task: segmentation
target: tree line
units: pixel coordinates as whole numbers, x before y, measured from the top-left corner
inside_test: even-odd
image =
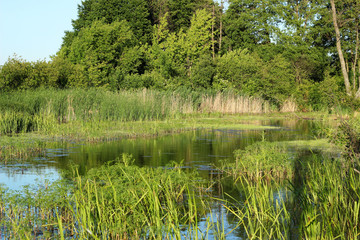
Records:
[[[78,7],[78,18],[72,21],[73,30],[66,32],[59,52],[49,61],[28,62],[16,56],[12,57],[0,68],[0,89],[6,91],[44,87],[62,88],[79,87],[100,87],[113,90],[143,88],[166,89],[175,89],[181,87],[193,89],[214,89],[220,91],[230,90],[253,96],[259,96],[278,105],[291,96],[297,100],[300,107],[318,109],[324,107],[330,108],[340,104],[349,104],[356,107],[360,94],[359,20],[360,14],[360,2],[356,0],[231,0],[225,1],[201,0],[84,0]]]

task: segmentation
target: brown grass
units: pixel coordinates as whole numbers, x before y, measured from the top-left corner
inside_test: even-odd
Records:
[[[237,113],[266,113],[270,111],[270,108],[268,103],[260,98],[243,96],[229,95],[225,95],[218,93],[215,97],[209,96],[203,96],[199,111],[204,112],[209,112],[214,113],[214,112],[234,114]]]
[[[296,112],[298,108],[298,107],[294,99],[292,98],[288,98],[290,99],[285,100],[281,107],[280,112],[284,113],[289,112]]]

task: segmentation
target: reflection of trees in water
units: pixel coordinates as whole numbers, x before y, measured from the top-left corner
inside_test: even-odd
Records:
[[[141,166],[166,166],[169,162],[174,161],[178,163],[182,161],[185,166],[201,169],[201,175],[207,178],[206,170],[211,169],[210,164],[216,164],[225,159],[233,160],[233,151],[237,149],[242,149],[251,144],[264,138],[269,141],[275,141],[299,139],[307,139],[314,124],[312,121],[292,120],[267,120],[260,123],[264,125],[272,125],[285,126],[287,129],[273,130],[242,130],[220,129],[208,130],[210,129],[188,131],[179,134],[167,135],[154,138],[148,138],[126,139],[110,142],[95,143],[82,145],[73,143],[48,143],[49,152],[56,150],[54,155],[49,154],[48,159],[28,164],[31,166],[42,165],[39,169],[52,167],[61,170],[68,170],[70,164],[78,165],[80,174],[86,173],[89,169],[97,167],[120,156],[124,153],[132,154],[135,160],[135,164]],[[299,131],[290,131],[290,129],[299,129]],[[254,120],[248,122],[254,125]],[[40,170],[39,175],[42,174]]]
[[[89,169],[103,164],[108,161],[114,160],[123,153],[127,153],[132,154],[136,161],[135,163],[140,166],[164,166],[172,161],[180,163],[183,159],[185,165],[189,166],[215,164],[220,160],[226,158],[233,159],[233,151],[236,149],[242,149],[251,144],[262,139],[262,131],[253,131],[249,130],[245,131],[235,130],[197,130],[179,134],[163,136],[155,138],[129,139],[120,140],[115,142],[101,143],[84,145],[74,149],[74,153],[71,153],[69,157],[55,159],[60,163],[61,167],[66,169],[69,162],[71,161],[80,167],[80,173],[84,173]],[[266,130],[264,133],[266,139],[272,141],[286,140],[300,134],[295,132],[272,130]]]

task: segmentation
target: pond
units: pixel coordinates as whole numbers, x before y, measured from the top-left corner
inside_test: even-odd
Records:
[[[125,153],[131,154],[135,159],[135,164],[142,166],[150,166],[154,167],[165,166],[173,161],[181,163],[184,168],[194,168],[198,170],[203,177],[207,178],[209,174],[220,161],[227,159],[230,161],[234,160],[233,152],[237,149],[243,149],[257,141],[261,141],[264,138],[268,141],[306,140],[313,139],[312,129],[316,123],[311,121],[293,120],[270,120],[266,121],[249,121],[245,123],[269,126],[270,129],[260,130],[212,129],[199,129],[171,135],[167,135],[154,138],[124,139],[116,141],[93,144],[81,144],[71,143],[63,144],[55,143],[53,147],[46,150],[45,156],[34,158],[30,163],[22,164],[9,164],[5,166],[0,166],[0,183],[13,190],[20,190],[23,186],[47,179],[52,181],[60,178],[62,170],[68,169],[70,164],[78,165],[80,174],[84,174],[90,169],[101,165],[107,162],[115,159]],[[279,128],[270,128],[275,126]]]
[[[198,129],[171,135],[166,135],[152,138],[122,139],[117,141],[88,144],[66,143],[54,143],[52,147],[47,149],[45,156],[33,158],[28,164],[12,164],[0,167],[0,182],[10,189],[20,191],[23,186],[40,182],[58,180],[61,176],[61,171],[69,169],[70,164],[78,165],[80,174],[85,174],[89,169],[98,167],[109,161],[113,160],[125,153],[130,154],[135,158],[135,165],[155,167],[167,166],[171,162],[176,162],[186,169],[196,169],[202,178],[208,179],[216,177],[217,167],[222,160],[234,161],[233,152],[238,149],[242,149],[258,141],[266,140],[273,141],[308,140],[313,139],[313,129],[317,126],[317,122],[297,120],[270,120],[266,121],[249,121],[245,123],[269,126],[262,130],[212,129]],[[209,219],[227,232],[231,232],[225,239],[241,239],[239,231],[231,231],[236,225],[231,216],[220,202],[214,200],[211,212],[205,217],[201,219],[199,225],[205,225]],[[215,185],[213,192],[219,191],[220,198],[220,191]]]

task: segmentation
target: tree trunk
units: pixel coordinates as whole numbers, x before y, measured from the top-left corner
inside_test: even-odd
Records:
[[[346,69],[346,65],[341,47],[340,34],[339,26],[338,25],[337,20],[336,9],[334,0],[330,0],[331,5],[332,9],[332,15],[334,27],[336,35],[336,45],[340,61],[342,73],[344,78],[344,82],[346,90],[347,95],[351,95],[351,91],[348,73]]]
[[[220,29],[219,44],[219,51],[221,54],[222,40],[223,28],[222,24],[223,8],[223,0],[221,0],[220,16]]]
[[[214,32],[215,16],[215,5],[213,5],[213,10],[212,15],[213,19],[212,24],[212,50],[213,62],[215,59],[215,47]]]
[[[359,31],[357,26],[356,29],[356,44],[355,55],[355,59],[353,65],[353,88],[355,92],[356,88],[356,75],[357,71],[356,71],[357,69],[356,68],[358,55],[359,41]]]
[[[358,81],[359,81],[358,84],[358,89],[355,95],[355,98],[360,98],[360,76],[359,74]],[[360,59],[358,62],[358,71],[360,74]]]

